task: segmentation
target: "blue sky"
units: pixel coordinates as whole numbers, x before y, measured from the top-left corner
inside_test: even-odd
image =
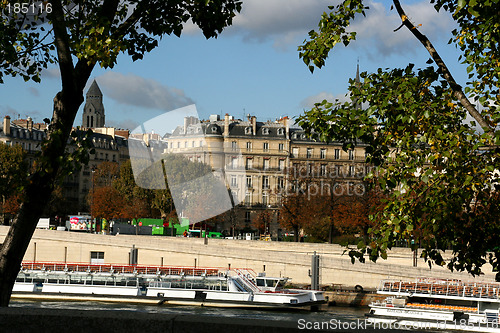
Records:
[[[218,39],[205,40],[198,29],[188,23],[181,38],[167,36],[160,41],[160,46],[139,61],[133,62],[125,55],[120,56],[114,69],[106,70],[96,67],[87,88],[95,78],[103,91],[107,125],[131,129],[139,124],[165,112],[194,103],[201,118],[207,119],[210,114],[229,114],[241,119],[246,114],[256,115],[259,120],[272,120],[284,116],[295,117],[322,99],[345,98],[348,79],[354,77],[358,58],[361,71],[373,72],[380,67],[403,67],[410,62],[424,68],[429,55],[406,29],[393,32],[400,24],[397,12],[389,10],[392,1],[370,1],[366,19],[361,18],[353,23],[352,30],[357,31],[357,40],[347,48],[342,45],[336,46],[323,69],[311,73],[298,57],[297,48],[307,36],[307,32],[316,27],[322,12],[339,1],[315,0],[243,0],[243,11],[234,19],[234,25],[222,33]],[[52,114],[52,99],[61,87],[57,68],[52,67],[43,74],[41,84],[26,83],[20,78],[5,78],[5,84],[0,85],[0,116],[10,115],[13,119],[31,117],[38,122]],[[466,69],[458,63],[458,50],[447,44],[454,24],[447,12],[437,13],[428,1],[401,1],[410,18],[434,44],[460,84],[466,84]],[[81,108],[74,125],[81,125]]]

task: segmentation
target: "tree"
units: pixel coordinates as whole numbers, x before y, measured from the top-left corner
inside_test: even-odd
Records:
[[[230,24],[236,12],[241,9],[241,2],[236,0],[182,0],[178,1],[146,0],[140,1],[98,0],[80,1],[52,0],[37,3],[43,7],[42,15],[17,14],[13,11],[8,15],[3,15],[0,19],[0,84],[4,75],[20,75],[26,80],[40,81],[40,72],[51,63],[57,62],[60,71],[62,87],[54,99],[53,114],[41,154],[37,159],[24,192],[24,199],[17,216],[5,239],[0,254],[0,306],[8,306],[12,288],[22,260],[40,216],[49,199],[57,176],[63,162],[63,156],[76,114],[83,100],[83,90],[96,64],[106,68],[113,67],[120,53],[125,52],[134,60],[142,59],[144,54],[155,48],[162,36],[173,34],[180,37],[184,23],[190,20],[200,27],[206,38],[214,37]],[[0,10],[4,13],[13,8],[16,1],[1,1]]]
[[[463,89],[456,81],[432,44],[409,19],[399,1],[394,0],[393,4],[403,24],[427,49],[431,57],[426,63],[435,65],[415,70],[413,63],[402,69],[380,69],[375,73],[362,73],[363,82],[350,81],[349,91],[352,101],[344,103],[323,101],[301,116],[299,123],[310,134],[322,140],[340,140],[345,150],[361,142],[366,144],[367,161],[378,168],[370,177],[377,176],[375,183],[389,195],[382,211],[374,215],[370,241],[349,252],[352,258],[364,261],[366,257],[374,261],[379,257],[386,258],[388,250],[399,240],[410,240],[420,236],[423,257],[431,264],[446,265],[451,270],[466,271],[476,275],[481,273],[481,267],[488,261],[496,271],[500,268],[500,248],[497,241],[500,234],[499,196],[500,182],[498,170],[500,170],[499,91],[500,56],[498,46],[500,39],[498,14],[500,5],[499,1],[431,0],[437,10],[443,10],[451,14],[458,27],[452,31],[454,37],[449,41],[463,52],[459,60],[468,65],[469,81]],[[347,29],[354,17],[368,10],[363,0],[347,0],[322,15],[318,31],[309,32],[310,39],[299,47],[299,55],[312,71],[323,66],[331,49],[340,42],[347,46],[357,35]],[[448,262],[443,259],[443,253],[451,248],[452,257]],[[468,114],[475,120],[471,123],[465,120]],[[368,106],[363,109],[355,107],[360,104]]]
[[[27,174],[28,165],[26,161],[26,153],[19,144],[13,147],[2,143],[0,143],[0,188],[2,220],[2,224],[7,224],[10,219],[6,217],[14,214],[18,209],[21,190],[24,185]]]
[[[122,218],[124,214],[124,207],[126,207],[126,202],[120,194],[114,187],[110,186],[102,186],[104,187],[99,187],[94,190],[89,199],[90,199],[92,207],[93,217],[103,218],[109,221],[118,218]]]

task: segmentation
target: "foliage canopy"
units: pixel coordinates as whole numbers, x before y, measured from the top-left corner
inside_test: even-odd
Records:
[[[500,130],[500,95],[499,90],[500,56],[498,47],[500,40],[500,2],[496,0],[487,1],[463,0],[430,0],[436,9],[448,12],[459,26],[452,32],[454,37],[448,42],[463,51],[459,60],[468,65],[469,80],[464,88],[457,84],[446,65],[428,39],[410,21],[399,1],[392,2],[403,23],[429,52],[431,59],[426,63],[434,65],[417,70],[412,63],[404,68],[380,69],[375,73],[361,73],[362,82],[350,81],[350,102],[323,101],[300,117],[299,124],[318,140],[340,140],[346,150],[362,142],[366,144],[367,161],[378,167],[369,177],[390,196],[381,212],[372,216],[373,226],[370,230],[370,240],[349,252],[353,260],[385,258],[388,250],[399,240],[419,240],[423,250],[422,255],[430,264],[447,265],[448,269],[480,274],[483,265],[489,261],[495,271],[500,268],[500,248],[497,241],[500,234]],[[340,41],[347,46],[357,35],[348,30],[349,23],[359,14],[364,15],[368,9],[363,0],[347,0],[322,15],[318,30],[309,32],[309,38],[299,49],[299,55],[312,71],[325,65],[330,50]],[[453,255],[448,260],[442,253],[450,249]],[[472,123],[465,118],[470,115],[475,119]],[[414,241],[412,246],[415,250],[420,243]],[[356,108],[360,104],[367,107]]]

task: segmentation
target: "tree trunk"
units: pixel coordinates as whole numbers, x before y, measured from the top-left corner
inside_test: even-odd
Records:
[[[0,252],[0,307],[8,306],[14,283],[20,268],[21,263],[32,237],[39,219],[50,200],[52,191],[57,178],[57,174],[61,167],[60,158],[63,154],[71,131],[73,122],[79,107],[83,100],[83,86],[79,92],[67,93],[59,92],[54,99],[54,106],[53,119],[50,127],[47,141],[42,148],[42,154],[35,162],[33,174],[28,179],[28,184],[25,189],[23,203],[6,236]]]
[[[332,222],[329,226],[329,244],[333,244],[334,230],[334,225]]]

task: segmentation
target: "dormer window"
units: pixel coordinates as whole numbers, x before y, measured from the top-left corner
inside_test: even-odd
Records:
[[[301,137],[301,139],[306,139],[306,135],[304,134],[302,134]]]
[[[270,131],[269,132],[269,128],[263,128],[262,130],[262,134],[265,135],[269,135]]]
[[[251,127],[246,127],[245,130],[245,134],[252,134],[252,130]]]
[[[284,133],[284,129],[283,128],[279,128],[277,131],[278,136],[279,135],[283,135]]]
[[[216,127],[212,127],[211,131],[213,132],[211,133],[216,133],[217,132],[217,128]]]

